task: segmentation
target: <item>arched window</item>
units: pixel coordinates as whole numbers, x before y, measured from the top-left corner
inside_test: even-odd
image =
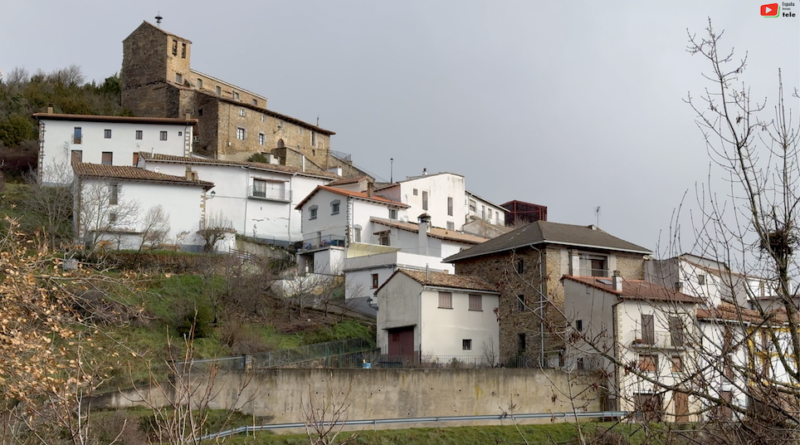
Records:
[[[284,143],[283,139],[279,139],[277,142],[277,148],[284,148]]]

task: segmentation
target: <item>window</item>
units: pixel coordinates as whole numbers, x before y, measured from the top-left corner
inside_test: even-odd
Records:
[[[199,116],[203,116],[203,109],[201,108],[199,109],[198,110],[198,114]]]
[[[518,336],[518,354],[521,355],[525,353],[526,351],[526,334],[524,333],[519,333]]]
[[[492,210],[490,209],[488,209],[488,216],[487,220],[491,221],[492,217]]]
[[[177,55],[178,41],[173,39],[172,53],[173,55]]]
[[[317,143],[317,139],[316,132],[312,131],[311,132],[311,145],[315,147],[316,147]]]
[[[232,94],[233,95],[233,99],[235,100],[239,100],[239,93],[234,91]]]
[[[183,134],[183,132],[182,131],[178,131],[178,136],[182,136]]]
[[[139,154],[140,153],[137,152],[133,153],[133,159],[132,166],[137,166],[139,161]]]
[[[200,89],[204,88],[203,87],[203,80],[202,78],[198,78],[197,81],[197,87]]]
[[[428,193],[427,191],[423,191],[422,194],[422,206],[423,210],[428,210]]]
[[[339,214],[340,210],[340,199],[339,201],[338,199],[331,202],[331,215],[334,215]]]
[[[379,244],[385,246],[390,246],[390,240],[389,233],[382,233],[380,236],[379,240]]]
[[[168,137],[168,132],[166,131],[160,131],[160,140],[162,141],[166,141]]]
[[[472,340],[470,339],[463,339],[462,342],[462,350],[464,350],[468,351],[472,349],[471,347],[472,345]]]
[[[413,190],[413,194],[414,196],[418,196],[418,189],[414,188]]]
[[[258,141],[259,145],[265,145],[265,134],[263,133],[259,133],[258,137]]]
[[[486,210],[485,206],[482,206],[482,212],[481,219],[486,219]]]
[[[389,209],[389,219],[396,220],[397,220],[398,213],[397,215],[397,209]]]
[[[655,343],[654,320],[654,316],[651,314],[641,314],[641,339],[643,344],[648,345],[652,345]]]
[[[454,230],[454,222],[450,221],[446,222],[447,230],[455,231]]]
[[[706,283],[706,276],[702,274],[701,274],[697,276],[698,284],[701,285],[705,285]]]
[[[106,165],[109,166],[113,165],[113,153],[111,152],[102,152],[102,165]]]
[[[575,324],[576,329],[578,332],[582,332],[583,328],[582,320],[576,320],[576,326]]]
[[[118,203],[119,189],[119,185],[113,183],[109,185],[109,205],[117,205]]]
[[[438,295],[439,301],[439,303],[438,308],[452,309],[452,294],[449,292],[439,292]]]
[[[526,295],[522,294],[517,296],[516,307],[516,311],[520,312],[524,311],[526,307],[526,301],[525,296]]]
[[[719,411],[720,417],[729,419],[732,418],[732,410],[730,406],[732,401],[732,391],[719,391],[719,397],[722,401]]]
[[[247,114],[246,113],[244,108],[240,108],[239,111],[239,116],[243,117]]]
[[[482,296],[480,295],[474,294],[470,294],[469,297],[469,311],[482,311]]]
[[[471,213],[475,213],[476,211],[476,201],[472,200],[469,200],[469,210]]]
[[[356,225],[355,227],[354,225],[354,242],[361,242],[361,232],[362,228],[360,225]]]
[[[108,216],[108,222],[111,224],[115,224],[117,221],[117,214],[115,213],[110,213]]]
[[[181,52],[181,56],[182,58],[186,58],[186,53],[187,47],[186,43],[182,43]]]
[[[239,140],[245,140],[246,136],[246,132],[244,128],[237,128],[236,134],[236,138]]]
[[[259,197],[266,198],[267,185],[267,181],[258,179],[253,179],[253,197]]]
[[[215,93],[219,96],[221,96],[222,90],[221,92],[221,88],[220,86],[216,86],[215,89]]]
[[[177,84],[182,85],[183,83],[183,78],[182,74],[178,73],[176,73],[176,77],[175,80]]]
[[[135,139],[138,140],[142,140],[143,138],[143,131],[141,130],[136,130],[135,133]]]
[[[577,370],[584,370],[585,368],[585,362],[583,357],[579,357],[581,358],[578,358],[576,364]]]
[[[453,216],[453,199],[452,197],[448,197],[447,200],[447,211],[448,216]]]
[[[682,321],[680,317],[676,317],[670,316],[668,322],[672,346],[679,347],[683,347],[684,343],[684,329]]]
[[[112,130],[110,129],[104,129],[104,138],[106,139],[110,139],[112,136]]]
[[[253,105],[257,106],[258,104],[258,103],[257,99],[253,99],[252,102]]]
[[[607,276],[606,263],[606,257],[582,255],[581,254],[579,267],[581,276],[605,277]]]
[[[261,122],[265,122],[266,120],[266,115],[262,114],[261,115]]]
[[[75,127],[74,129],[73,140],[73,144],[81,144],[82,142],[82,128],[80,127]]]
[[[379,277],[377,273],[373,274],[371,274],[372,282],[372,288],[375,289],[379,287]]]
[[[671,372],[675,373],[677,372],[681,372],[682,370],[682,358],[679,356],[672,356],[671,359],[672,366],[671,367]]]
[[[638,366],[641,371],[650,372],[656,372],[658,368],[658,356],[649,354],[640,354],[639,357]]]
[[[521,258],[517,260],[516,265],[516,271],[518,274],[522,274],[524,271],[524,259]]]
[[[82,162],[82,150],[72,150],[71,153],[71,163]]]
[[[318,206],[314,205],[315,206],[310,207],[309,212],[309,219],[312,220],[317,219],[317,214]]]

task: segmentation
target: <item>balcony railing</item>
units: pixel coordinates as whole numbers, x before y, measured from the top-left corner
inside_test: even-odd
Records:
[[[303,240],[302,246],[301,250],[308,251],[331,246],[344,247],[345,245],[345,238],[342,236],[330,235],[320,237],[316,237]]]
[[[252,198],[269,200],[287,202],[291,202],[291,190],[273,190],[255,189],[251,186],[248,191],[248,196]]]
[[[684,349],[687,341],[683,333],[672,333],[668,331],[657,331],[650,333],[644,333],[640,330],[635,330],[635,338],[631,344],[632,347],[643,348],[676,349]]]
[[[610,272],[606,269],[595,269],[583,267],[579,267],[579,275],[586,277],[611,277]]]

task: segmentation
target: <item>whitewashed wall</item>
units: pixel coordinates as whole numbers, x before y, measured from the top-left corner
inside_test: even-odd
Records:
[[[486,356],[485,348],[489,351],[494,351],[494,357],[499,356],[499,325],[494,309],[498,307],[498,295],[484,294],[477,291],[452,291],[452,309],[443,309],[438,307],[439,292],[435,290],[427,290],[422,293],[421,351],[423,355],[450,356],[481,358]],[[482,311],[469,311],[469,294],[480,294],[482,298]],[[463,339],[470,339],[472,344],[471,350],[463,350]]]
[[[102,164],[102,152],[113,152],[112,165],[125,166],[133,166],[134,153],[143,151],[178,156],[184,156],[190,152],[190,144],[186,142],[192,139],[193,126],[168,124],[120,123],[75,121],[68,121],[40,118],[45,127],[41,164],[43,173],[42,182],[47,183],[71,183],[72,177],[70,166],[72,150],[82,150],[82,162]],[[62,179],[55,177],[52,173],[53,167],[67,166],[68,174]],[[82,127],[82,144],[73,144],[74,127]],[[109,140],[103,137],[105,129],[112,129],[112,136]],[[167,141],[160,141],[160,131],[168,131]],[[135,134],[138,129],[143,132],[143,140],[135,140]]]
[[[465,221],[465,182],[463,176],[445,173],[417,178],[399,183],[399,185],[379,192],[394,200],[401,202],[410,206],[407,212],[409,220],[415,222],[420,214],[425,213],[431,216],[431,222],[433,226],[446,228],[448,221],[453,222],[455,230],[460,230]],[[423,200],[423,191],[428,191],[428,209],[424,210],[422,206]],[[453,215],[448,215],[448,197],[453,198]],[[418,191],[417,195],[412,194],[414,189]]]
[[[455,273],[454,266],[448,263],[442,263],[441,258],[437,257],[418,255],[405,252],[391,252],[345,259],[344,269],[346,288],[345,295],[347,299],[359,297],[374,297],[374,291],[384,283],[398,268],[425,270],[427,266],[429,271]],[[373,288],[372,274],[378,274],[378,286]]]
[[[465,205],[465,215],[485,220],[496,225],[505,226],[505,209],[468,192],[466,192]],[[470,200],[475,201],[475,211],[470,210]],[[491,219],[489,216],[491,210]]]

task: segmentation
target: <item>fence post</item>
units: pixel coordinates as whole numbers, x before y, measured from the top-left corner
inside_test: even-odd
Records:
[[[247,371],[252,369],[253,365],[253,359],[252,355],[246,354],[242,356],[243,360],[244,370]]]

